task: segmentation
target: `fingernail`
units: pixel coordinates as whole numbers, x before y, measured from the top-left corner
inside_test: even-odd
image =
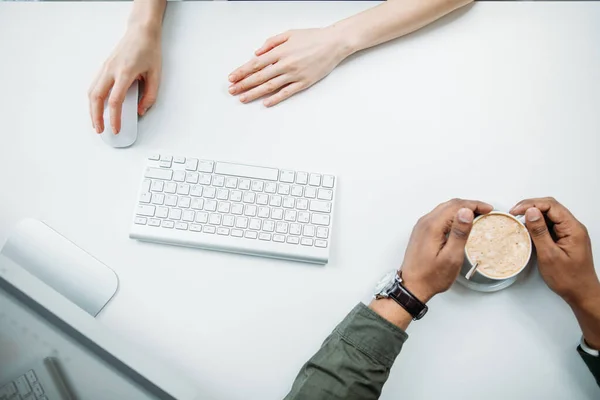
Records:
[[[119,134],[118,133],[116,129],[115,126],[111,126],[113,133],[113,134],[117,135],[115,134]]]
[[[525,214],[526,216],[527,221],[531,222],[535,222],[541,219],[542,215],[538,208],[532,207],[527,210]]]
[[[233,73],[231,76],[230,74],[228,78],[230,82],[234,82],[235,75],[234,77]]]
[[[143,107],[142,114],[143,115],[147,112],[148,108],[146,106],[144,109]]]
[[[468,223],[468,224],[472,223],[474,216],[473,212],[469,209],[465,208],[461,208],[458,212],[458,220],[462,223]]]
[[[236,89],[234,86],[231,86],[229,89],[229,93],[232,94],[234,94]]]
[[[245,102],[247,99],[248,98],[244,95],[241,95],[243,96],[239,96],[241,97],[239,98],[241,102]]]
[[[264,106],[269,107],[271,105],[271,101],[268,100],[264,100],[263,102]]]

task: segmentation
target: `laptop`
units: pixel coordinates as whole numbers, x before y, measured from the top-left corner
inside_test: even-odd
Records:
[[[182,375],[155,359],[149,357],[134,345],[120,338],[88,313],[4,255],[0,253],[0,400],[25,400],[125,399],[129,400],[164,399],[193,400],[202,398],[194,384]]]

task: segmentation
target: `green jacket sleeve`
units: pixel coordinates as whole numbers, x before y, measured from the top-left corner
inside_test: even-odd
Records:
[[[408,336],[405,332],[381,317],[362,303],[356,306],[334,330],[311,359],[303,366],[294,382],[290,392],[284,400],[317,400],[326,399],[363,400],[378,399],[389,374],[390,369]]]
[[[579,345],[577,349],[581,356],[596,380],[597,383],[600,387],[600,358],[586,353]]]

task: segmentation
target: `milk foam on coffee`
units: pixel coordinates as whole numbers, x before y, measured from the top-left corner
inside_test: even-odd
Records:
[[[491,214],[478,219],[474,224],[466,245],[467,254],[473,263],[479,263],[477,270],[485,275],[496,278],[504,278],[512,275],[521,269],[528,261],[530,255],[531,243],[525,227],[511,217],[499,214]]]

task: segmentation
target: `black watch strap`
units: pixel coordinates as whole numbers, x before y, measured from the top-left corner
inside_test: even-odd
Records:
[[[406,288],[403,285],[398,279],[395,283],[388,296],[393,299],[409,313],[413,318],[413,320],[418,320],[422,318],[428,311],[428,307],[422,302],[418,299]]]

